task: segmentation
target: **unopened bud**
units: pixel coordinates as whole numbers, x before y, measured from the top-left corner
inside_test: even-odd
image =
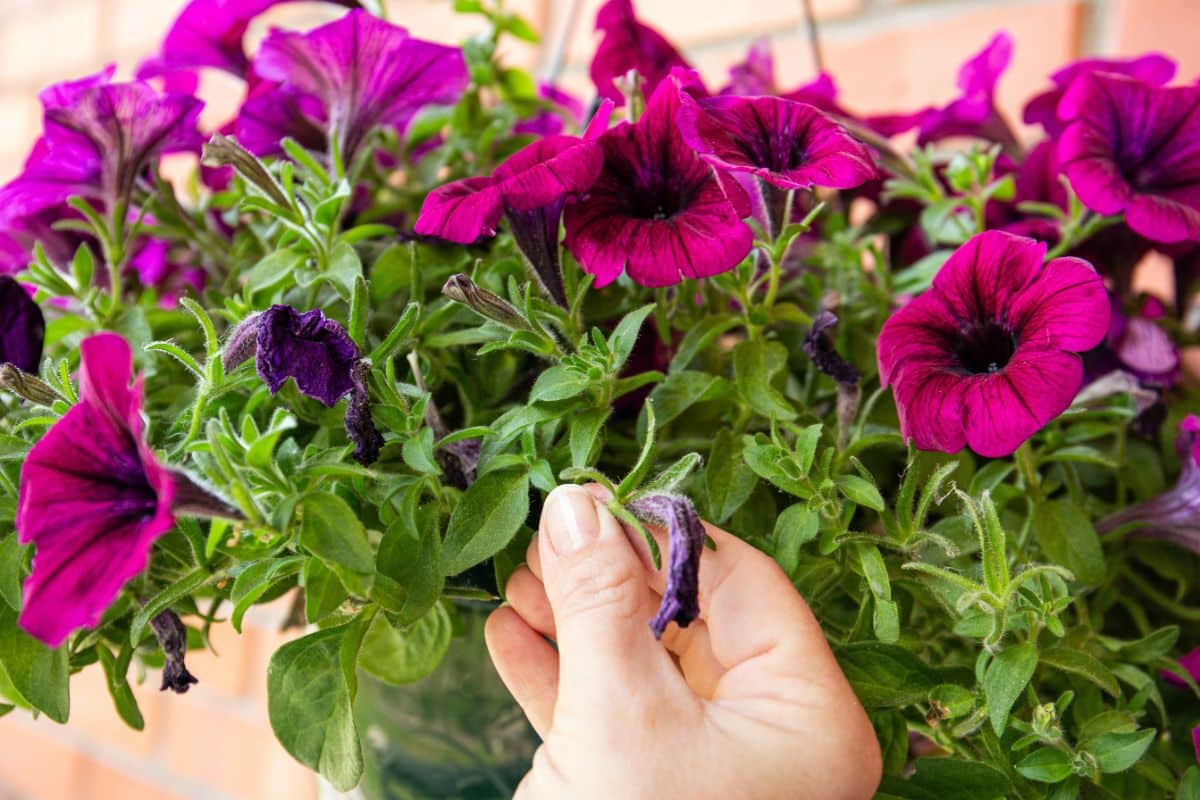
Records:
[[[514,306],[505,300],[479,286],[463,273],[457,273],[448,279],[442,289],[443,294],[456,302],[467,306],[480,315],[515,330],[529,330],[529,325]]]
[[[217,133],[203,146],[201,162],[208,167],[231,166],[250,183],[262,191],[275,203],[285,208],[291,208],[291,202],[277,181],[273,178],[259,159],[239,145],[235,139]]]
[[[0,367],[0,389],[6,390],[18,396],[27,401],[38,405],[49,406],[56,400],[61,399],[58,393],[48,384],[34,376],[23,372],[11,363],[2,363]]]

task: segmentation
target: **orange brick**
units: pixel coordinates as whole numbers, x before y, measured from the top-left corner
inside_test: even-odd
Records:
[[[190,651],[187,656],[188,669],[201,681],[191,692],[225,698],[235,698],[243,696],[247,689],[246,673],[248,662],[248,651],[241,637],[228,622],[220,622],[213,625],[210,631],[210,640],[215,653],[207,650]],[[227,619],[228,611],[222,611],[220,616]],[[187,622],[194,623],[194,619]]]
[[[184,0],[108,0],[105,21],[109,38],[101,44],[108,51],[132,51],[144,56],[157,50],[169,27],[185,4]]]
[[[99,68],[99,48],[100,6],[98,0],[61,0],[40,4],[21,13],[8,15],[0,27],[0,74],[10,81],[23,81],[49,77],[56,80],[78,77]]]
[[[19,172],[29,151],[41,128],[41,109],[36,99],[30,91],[13,91],[0,95],[0,132],[4,132],[0,139],[0,182],[5,182]]]
[[[165,703],[174,699],[158,692],[159,678],[157,673],[146,676],[145,682],[139,685],[136,680],[135,670],[130,669],[130,682],[145,721],[145,730],[138,732],[128,727],[119,717],[109,694],[102,669],[97,665],[85,669],[71,678],[72,707],[69,728],[73,734],[89,738],[106,746],[137,756],[148,756],[152,754],[164,724]]]
[[[76,791],[83,764],[81,756],[62,738],[63,731],[47,721],[34,721],[16,716],[26,713],[18,710],[0,721],[0,784],[10,789],[18,798],[33,798],[37,800],[76,800]]]
[[[1196,45],[1196,34],[1200,27],[1200,3],[1192,0],[1115,0],[1108,24],[1115,37],[1116,53],[1134,55],[1150,51],[1164,52],[1180,62],[1178,78],[1181,82],[1192,82],[1200,71],[1200,50]]]
[[[116,765],[104,759],[88,757],[84,759],[77,792],[73,800],[129,800],[133,798],[140,800],[187,800],[188,795],[182,794],[171,788],[172,776],[155,769],[156,765],[134,763],[123,765]],[[155,771],[159,773],[157,781],[150,777]],[[204,796],[217,800],[212,795],[206,792]]]

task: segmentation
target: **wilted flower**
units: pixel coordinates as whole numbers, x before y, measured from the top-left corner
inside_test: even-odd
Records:
[[[1098,523],[1096,528],[1099,533],[1107,533],[1125,525],[1137,524],[1128,535],[1167,541],[1200,554],[1200,417],[1191,414],[1182,421],[1176,443],[1176,451],[1181,463],[1181,471],[1174,487],[1149,500],[1117,512]]]
[[[1050,75],[1054,87],[1033,97],[1026,104],[1023,111],[1023,119],[1026,124],[1041,124],[1049,136],[1057,137],[1067,124],[1059,115],[1059,104],[1064,94],[1074,81],[1090,73],[1110,73],[1124,75],[1154,86],[1164,86],[1174,77],[1177,66],[1175,62],[1163,55],[1155,53],[1132,59],[1114,59],[1094,58],[1077,60]]]
[[[16,528],[21,542],[36,545],[32,571],[24,586],[24,603],[19,622],[26,632],[55,647],[75,628],[95,625],[126,583],[145,568],[154,541],[175,525],[174,511],[198,515],[232,515],[236,512],[183,475],[161,465],[144,439],[140,378],[131,388],[132,355],[128,344],[117,334],[103,333],[86,338],[81,344],[80,399],[31,449],[21,469]]]
[[[349,394],[345,425],[348,437],[355,445],[355,457],[360,463],[369,464],[377,460],[383,441],[370,416],[367,380],[369,372],[357,346],[343,327],[333,320],[326,318],[320,308],[301,313],[290,306],[278,304],[265,311],[248,317],[231,334],[223,356],[223,365],[230,370],[254,355],[259,376],[275,395],[291,377],[300,392],[331,408]]]
[[[640,519],[667,527],[669,539],[669,564],[666,587],[659,610],[649,625],[657,638],[661,638],[669,622],[674,622],[683,629],[699,616],[698,585],[699,566],[706,536],[704,527],[691,500],[682,495],[651,494],[640,497],[628,504],[628,509]]]
[[[1095,212],[1108,215],[1124,212],[1129,229],[1151,240],[1166,243],[1200,239],[1200,149],[1197,145],[1200,128],[1200,86],[1156,87],[1123,76],[1092,73],[1078,80],[1067,91],[1058,109],[1070,123],[1060,137],[1058,154],[1063,170],[1081,201]]]
[[[746,172],[782,189],[805,189],[815,186],[842,189],[853,188],[875,177],[876,172],[870,151],[842,127],[811,105],[774,97],[715,97],[697,101],[684,92],[678,117],[680,129],[686,142],[714,167],[732,172]]]
[[[196,125],[202,102],[191,96],[170,92],[161,93],[143,81],[112,83],[113,67],[84,79],[52,85],[39,94],[44,110],[44,132],[20,175],[0,191],[0,208],[6,220],[15,220],[61,204],[73,195],[82,195],[111,209],[118,201],[127,200],[137,177],[161,154],[199,149],[200,138]]]
[[[188,671],[185,661],[187,646],[187,628],[176,613],[168,609],[154,616],[149,623],[157,639],[165,657],[160,691],[170,690],[178,694],[186,693],[198,680]]]
[[[372,128],[383,125],[403,131],[413,116],[426,105],[455,103],[468,83],[468,74],[460,49],[413,38],[403,29],[357,8],[336,20],[305,33],[276,30],[264,41],[252,65],[258,75],[320,99],[326,113],[329,136],[345,159],[350,160]]]
[[[1006,456],[1071,404],[1084,379],[1080,353],[1098,345],[1108,333],[1111,311],[1102,280],[1087,262],[1073,258],[1056,259],[1043,266],[1046,244],[1003,232],[991,231],[976,235],[953,254],[934,279],[931,289],[892,315],[884,325],[877,345],[881,384],[893,386],[903,436],[923,449],[956,452],[966,446],[986,457]]]
[[[11,364],[26,373],[36,373],[41,359],[45,335],[45,320],[40,308],[33,300],[26,289],[10,276],[0,274],[0,364]]]
[[[812,326],[804,338],[803,349],[818,369],[838,383],[852,386],[857,385],[861,378],[859,370],[838,353],[831,339],[830,332],[839,320],[833,312],[826,310],[818,314],[813,320]]]
[[[635,123],[624,122],[599,137],[604,156],[604,167],[585,200],[568,206],[565,213],[566,245],[587,272],[596,276],[596,286],[606,286],[627,270],[632,279],[643,286],[670,286],[684,279],[710,276],[733,269],[750,251],[754,234],[742,220],[750,214],[749,197],[733,179],[723,179],[686,144],[676,123],[681,92],[696,85],[685,76],[675,76],[661,83],[648,100],[644,115]]]
[[[604,34],[594,54],[590,67],[590,75],[599,95],[612,101],[619,106],[624,103],[624,96],[614,81],[634,69],[645,82],[645,91],[648,96],[667,78],[673,68],[689,66],[686,60],[662,34],[638,20],[631,0],[609,0],[598,10],[595,28]]]
[[[588,190],[597,179],[603,164],[603,153],[595,140],[606,127],[612,104],[606,102],[582,138],[560,135],[545,137],[521,149],[498,166],[491,177],[475,177],[449,183],[434,190],[426,198],[415,226],[417,234],[434,236],[457,243],[468,244],[496,233],[496,226],[502,214],[506,216],[516,243],[527,259],[535,276],[555,302],[566,306],[559,256],[559,228],[565,201]]]

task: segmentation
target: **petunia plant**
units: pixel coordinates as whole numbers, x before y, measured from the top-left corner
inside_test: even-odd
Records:
[[[756,41],[724,82],[705,83],[668,35],[643,23],[630,0],[603,3],[589,85],[534,78],[504,62],[507,41],[538,36],[498,1],[459,0],[488,30],[461,44],[420,40],[370,2],[327,3],[331,21],[308,31],[277,30],[249,49],[245,32],[274,1],[191,0],[135,80],[116,81],[112,67],[43,90],[44,129],[21,171],[0,193],[0,714],[23,710],[69,725],[71,676],[99,669],[126,724],[146,726],[129,683],[153,670],[163,689],[184,692],[210,677],[186,658],[260,604],[283,603],[292,639],[271,658],[266,700],[274,733],[295,758],[346,791],[364,776],[360,680],[429,685],[454,640],[472,648],[470,615],[503,599],[507,578],[522,561],[546,494],[562,482],[599,483],[631,536],[645,538],[666,585],[648,637],[695,621],[705,519],[772,555],[812,608],[877,730],[884,755],[883,798],[1147,798],[1200,796],[1200,588],[1200,394],[1182,353],[1200,342],[1200,92],[1166,55],[1076,61],[1029,88],[1021,129],[995,101],[1017,42],[1001,31],[961,68],[956,95],[934,108],[850,110],[828,73],[792,89],[779,84],[769,41]],[[204,129],[196,90],[204,70],[222,70],[243,83],[237,115]],[[166,180],[166,156],[192,159],[192,180]],[[1166,286],[1145,279],[1146,260],[1173,265]],[[666,529],[664,553],[647,527]]]

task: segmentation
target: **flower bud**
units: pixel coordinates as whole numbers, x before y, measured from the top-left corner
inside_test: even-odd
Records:
[[[31,403],[44,406],[49,406],[56,400],[60,399],[59,395],[50,385],[31,375],[22,371],[10,363],[0,364],[0,389],[6,390]]]
[[[443,294],[456,302],[467,306],[480,315],[515,330],[529,330],[529,325],[514,306],[498,296],[480,287],[464,274],[459,272],[448,279],[442,289]]]
[[[259,159],[239,145],[235,139],[217,133],[203,146],[201,162],[208,167],[232,166],[250,183],[259,189],[275,203],[289,209],[292,204],[277,181],[273,178]]]

